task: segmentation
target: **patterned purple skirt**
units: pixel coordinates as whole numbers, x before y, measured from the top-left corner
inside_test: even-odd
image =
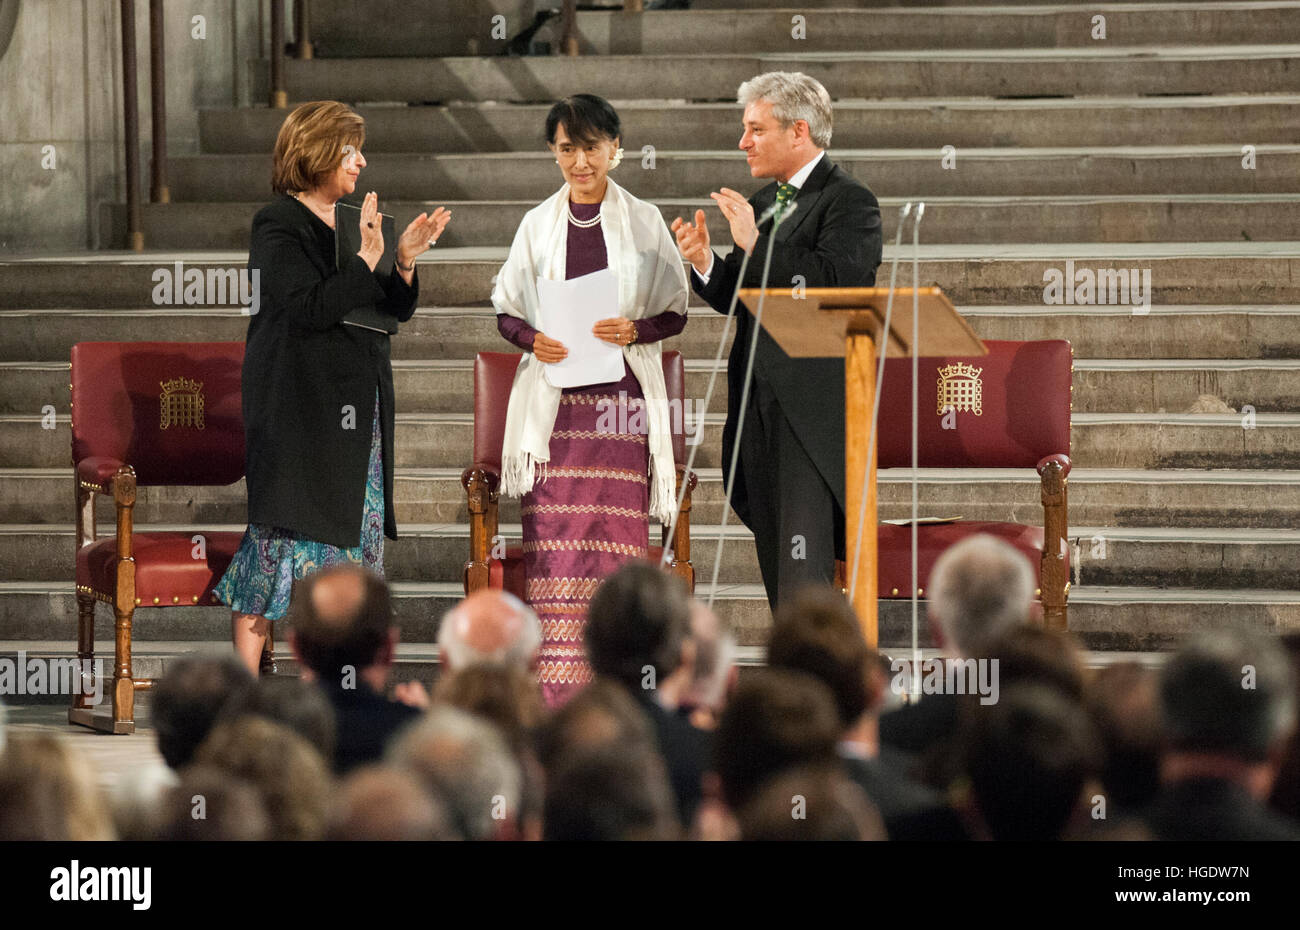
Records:
[[[520,501],[527,600],[540,617],[543,639],[537,668],[547,706],[560,706],[593,677],[582,648],[588,604],[600,582],[629,559],[648,557],[649,453],[641,387],[626,365],[622,381],[564,390],[549,446],[550,458],[544,475]]]

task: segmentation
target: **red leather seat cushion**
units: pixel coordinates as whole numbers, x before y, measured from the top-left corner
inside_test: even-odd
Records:
[[[489,559],[489,587],[504,590],[525,601],[525,576],[522,546],[507,547],[504,559]],[[657,562],[662,556],[662,546],[652,546],[649,550],[649,559]]]
[[[1038,578],[1043,536],[1043,528],[1011,523],[968,521],[944,524],[923,524],[918,527],[918,580],[923,591],[928,588],[929,576],[935,562],[944,550],[972,534],[985,533],[1008,542],[1028,558],[1034,574]],[[911,571],[911,528],[907,525],[881,524],[878,535],[878,588],[880,598],[909,598]]]
[[[135,562],[136,594],[140,607],[212,604],[211,592],[226,571],[242,539],[243,532],[187,532],[146,532],[133,534],[133,549]],[[117,539],[110,536],[78,549],[76,563],[76,585],[89,588],[100,594],[111,597],[116,589]],[[197,560],[193,555],[197,544],[191,540],[197,534],[205,538],[205,557]]]

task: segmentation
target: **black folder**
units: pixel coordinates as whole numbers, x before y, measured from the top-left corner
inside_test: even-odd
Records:
[[[340,268],[360,251],[361,245],[360,225],[361,208],[338,200],[335,206],[336,267]],[[357,326],[382,332],[392,335],[398,332],[398,323],[395,317],[379,310],[372,305],[351,310],[342,320],[344,324]],[[393,217],[383,213],[379,214],[384,242],[384,251],[375,268],[375,273],[384,276],[390,275],[394,267],[397,238]]]

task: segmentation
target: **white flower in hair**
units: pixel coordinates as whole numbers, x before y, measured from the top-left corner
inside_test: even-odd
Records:
[[[613,157],[611,158],[609,166],[610,169],[616,168],[622,161],[624,154],[624,150],[622,147],[618,147]]]

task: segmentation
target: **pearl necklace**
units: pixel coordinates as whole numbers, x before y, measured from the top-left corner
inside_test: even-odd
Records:
[[[568,218],[570,223],[580,228],[589,228],[593,227],[601,222],[601,214],[598,212],[593,218],[586,220],[579,220],[574,214],[572,210],[572,203],[568,207]]]

